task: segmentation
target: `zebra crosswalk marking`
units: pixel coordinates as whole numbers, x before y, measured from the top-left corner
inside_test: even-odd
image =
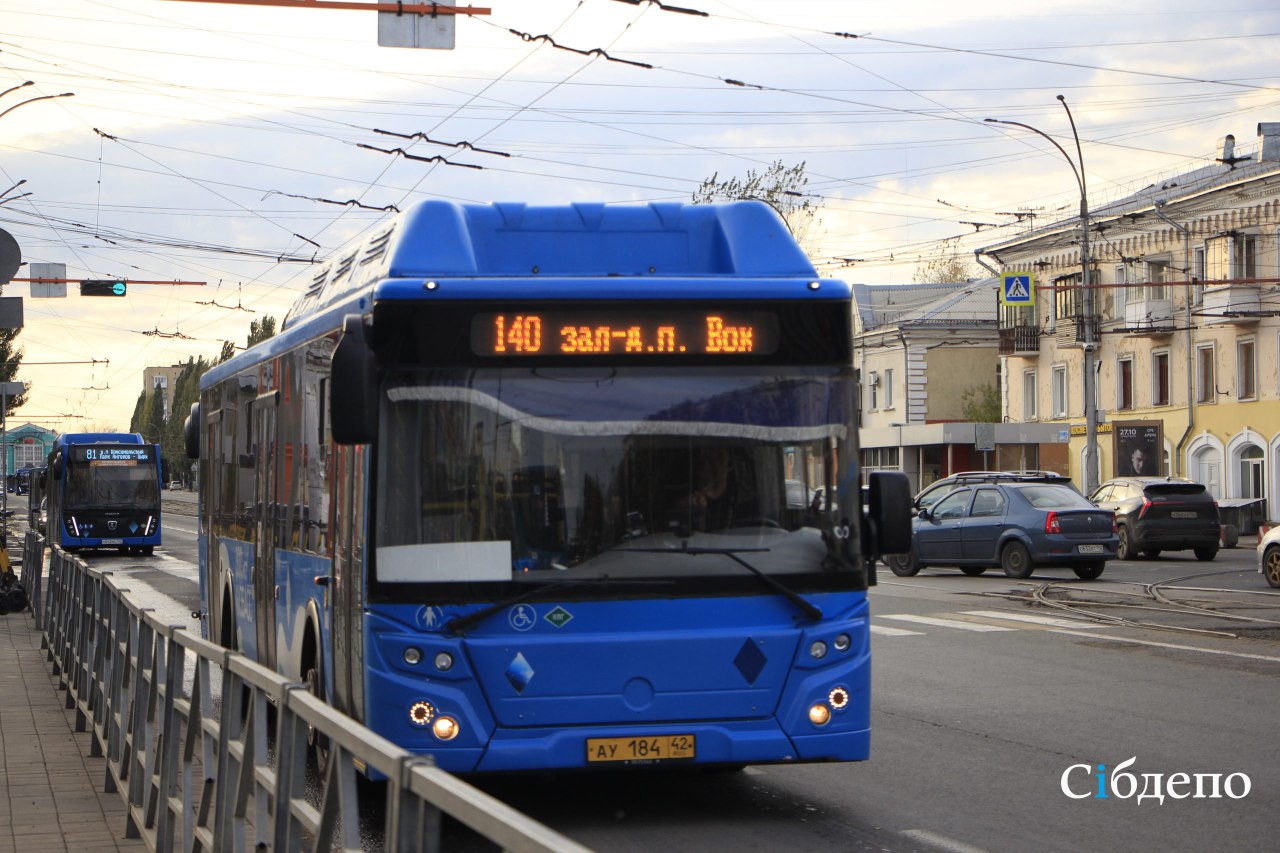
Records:
[[[885,636],[923,636],[924,632],[915,631],[873,624],[870,627],[870,633]]]
[[[1093,622],[1086,620],[1061,618],[1006,611],[965,611],[963,615],[1018,622],[1025,622],[1048,627],[1070,628],[1099,627]]]
[[[978,623],[909,614],[881,614],[876,618],[898,620],[935,626],[952,628],[976,632],[995,632],[1014,631],[1019,629],[1002,626],[987,625]]]

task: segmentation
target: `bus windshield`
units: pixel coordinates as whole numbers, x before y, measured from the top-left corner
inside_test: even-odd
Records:
[[[134,462],[80,462],[68,466],[64,505],[67,510],[104,507],[141,508],[158,506],[160,501],[158,477],[154,461]]]
[[[377,468],[376,577],[380,584],[614,578],[741,576],[745,571],[730,554],[771,575],[832,575],[854,567],[837,558],[833,529],[845,529],[858,507],[837,505],[857,497],[837,491],[837,459],[852,460],[854,382],[848,367],[627,367],[411,369],[392,373],[384,387]]]

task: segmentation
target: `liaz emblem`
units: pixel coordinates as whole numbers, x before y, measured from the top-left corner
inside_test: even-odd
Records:
[[[559,629],[575,617],[561,606],[557,606],[543,616],[545,619]]]

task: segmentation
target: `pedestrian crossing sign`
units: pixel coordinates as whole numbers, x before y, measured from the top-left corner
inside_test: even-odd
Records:
[[[1002,286],[1000,292],[1000,303],[1007,305],[1035,305],[1035,289],[1034,276],[1029,273],[1018,273],[1016,274],[1007,274],[1002,277]]]

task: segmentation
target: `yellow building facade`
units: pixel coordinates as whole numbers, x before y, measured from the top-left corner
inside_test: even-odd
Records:
[[[1126,438],[1134,422],[1158,427],[1159,473],[1203,481],[1220,501],[1261,501],[1268,517],[1280,516],[1280,511],[1280,351],[1280,123],[1259,124],[1256,145],[1237,153],[1232,136],[1223,140],[1217,161],[1088,212],[1090,300],[1085,288],[1079,215],[979,250],[978,257],[999,274],[1031,273],[1037,285],[1032,305],[1001,305],[999,323],[1003,410],[1006,421],[1061,424],[1069,436],[1070,475],[1083,490],[1086,485],[1085,352],[1092,349],[1098,429],[1096,483],[1130,472]]]

